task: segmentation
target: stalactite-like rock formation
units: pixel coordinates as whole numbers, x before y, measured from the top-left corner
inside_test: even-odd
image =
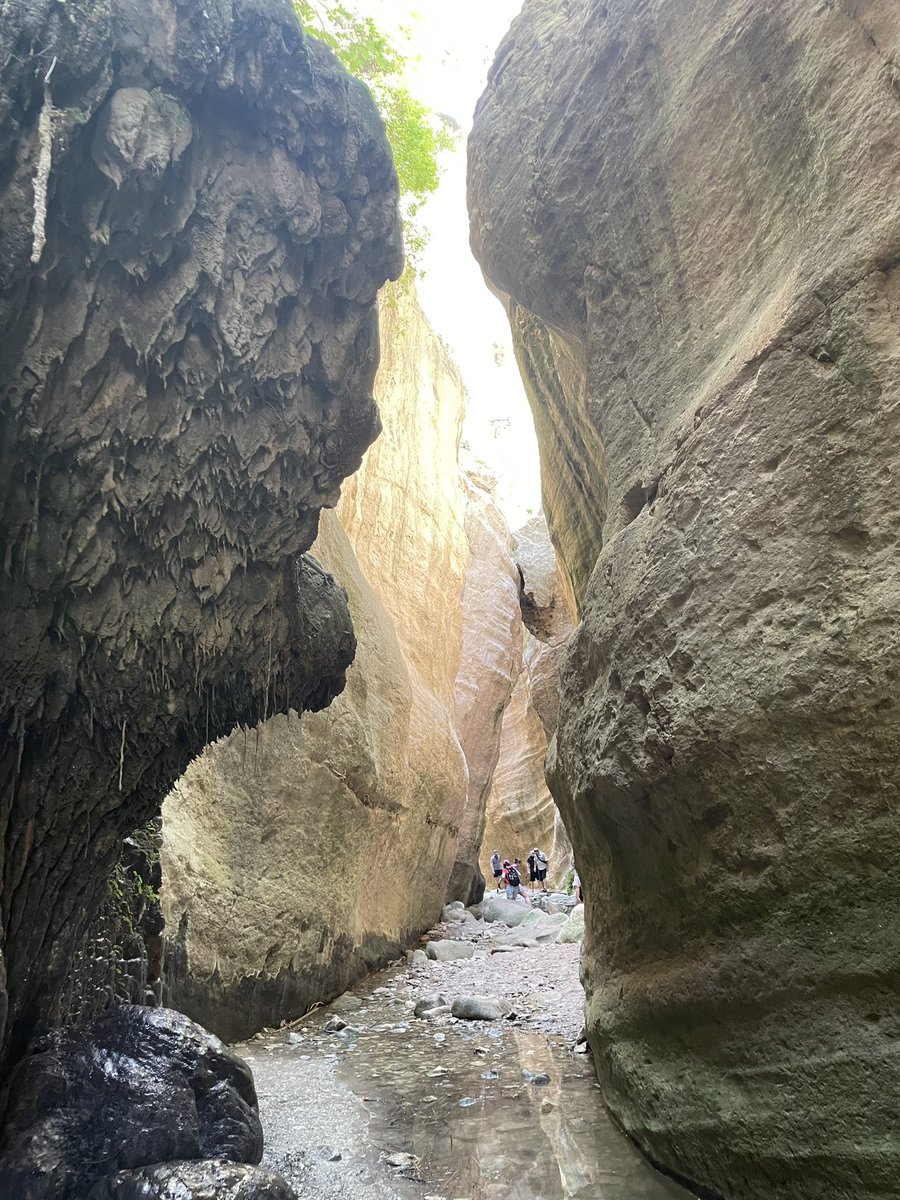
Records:
[[[824,1195],[882,1200],[897,1196],[896,1077],[900,883],[898,861],[896,489],[892,481],[900,459],[900,217],[897,66],[900,8],[888,0],[819,4],[651,0],[637,5],[578,0],[560,7],[529,0],[499,50],[469,144],[472,242],[492,285],[506,297],[542,446],[546,514],[583,620],[562,661],[560,724],[548,767],[588,892],[588,925],[583,954],[591,1042],[607,1099],[618,1118],[656,1160],[732,1200],[813,1200]]]
[[[359,644],[344,693],[322,714],[276,717],[255,730],[240,730],[205,752],[188,770],[164,805],[163,900],[170,946],[166,971],[168,999],[223,1036],[234,1038],[304,1012],[396,954],[437,919],[444,901],[466,795],[466,766],[453,723],[454,687],[462,639],[461,600],[467,552],[457,458],[465,396],[460,377],[411,296],[387,301],[382,314],[383,365],[375,387],[385,431],[343,494],[337,513],[324,514],[314,552],[346,589]]]
[[[365,88],[347,77],[325,49],[303,38],[287,0],[208,0],[203,5],[119,0],[13,1],[0,21],[0,401],[2,416],[0,623],[0,896],[5,980],[0,966],[0,1078],[46,1015],[81,931],[96,908],[122,837],[147,819],[193,756],[216,735],[279,710],[323,707],[341,688],[354,640],[344,595],[304,552],[315,537],[318,516],[379,430],[371,389],[377,360],[376,289],[401,266],[396,181],[382,127]]]

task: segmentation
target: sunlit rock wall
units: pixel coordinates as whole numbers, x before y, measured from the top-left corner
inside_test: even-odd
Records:
[[[344,596],[306,557],[322,506],[331,503],[379,429],[371,388],[378,357],[375,292],[401,265],[396,178],[380,120],[365,87],[348,77],[322,45],[304,39],[288,0],[145,0],[5,3],[0,20],[0,513],[3,553],[0,577],[0,1045],[0,1078],[47,1018],[81,937],[97,910],[124,836],[145,823],[192,757],[212,738],[285,708],[321,708],[341,689],[354,641]]]
[[[531,848],[538,847],[549,857],[548,883],[558,883],[572,866],[572,850],[563,822],[545,779],[545,759],[549,742],[555,731],[558,712],[558,666],[563,647],[573,628],[566,587],[543,517],[538,516],[516,531],[513,555],[518,585],[518,614],[522,631],[523,647],[509,704],[503,715],[497,760],[484,806],[484,831],[479,864],[491,884],[490,856],[496,848],[504,859],[520,857],[524,865]]]
[[[488,795],[500,752],[502,722],[522,665],[523,630],[519,600],[519,575],[513,558],[514,542],[490,492],[490,483],[470,476],[466,481],[468,501],[465,524],[469,554],[463,597],[463,648],[456,682],[455,724],[466,759],[468,771],[468,792],[460,830],[457,857],[448,890],[448,899],[470,903],[478,900],[483,872],[478,865],[484,835]]]
[[[545,510],[583,620],[562,661],[560,718],[550,775],[588,892],[588,926],[582,959],[595,1061],[612,1111],[654,1158],[730,1200],[897,1197],[896,1048],[900,952],[900,824],[895,474],[900,456],[900,138],[900,8],[891,0],[815,4],[653,0],[631,5],[578,0],[561,7],[529,0],[499,50],[469,143],[472,243],[492,284],[507,300],[544,454]]]
[[[400,950],[438,918],[454,859],[467,788],[466,764],[453,725],[454,686],[462,634],[460,606],[466,562],[464,507],[457,462],[465,393],[457,373],[411,296],[383,305],[384,364],[375,388],[385,430],[335,512],[323,514],[314,553],[346,590],[359,646],[343,695],[321,714],[278,717],[253,730],[241,730],[204,752],[182,778],[164,806],[163,899],[169,942],[165,976],[169,1000],[225,1037],[238,1037],[303,1012],[311,1003],[329,998]]]

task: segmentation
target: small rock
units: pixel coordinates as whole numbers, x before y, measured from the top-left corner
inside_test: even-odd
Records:
[[[420,949],[416,949],[408,953],[408,962],[411,967],[417,967],[427,965],[429,959],[425,952]]]
[[[535,1074],[524,1068],[521,1073],[524,1079],[535,1086],[546,1086],[551,1082],[549,1074],[544,1072]]]
[[[419,1014],[420,1017],[430,1019],[449,1014],[451,1011],[451,1006],[448,1004],[443,1004],[430,1009],[425,1010]]]
[[[451,1008],[452,1015],[458,1019],[471,1020],[501,1020],[506,1010],[500,1002],[490,997],[478,996],[462,997],[454,1001]]]
[[[451,940],[428,941],[425,952],[429,959],[442,962],[460,959],[467,959],[473,957],[475,947],[470,943]]]
[[[303,1044],[304,1040],[303,1036],[299,1033],[295,1031],[288,1031],[284,1036],[284,1043],[287,1045],[296,1045]]]
[[[465,906],[460,901],[453,901],[443,907],[441,915],[441,920],[445,922],[458,921],[464,918],[466,911]]]
[[[458,1101],[459,1107],[468,1107],[472,1106],[476,1104],[476,1099],[472,1097],[463,1097]]]
[[[357,996],[351,993],[347,992],[336,998],[331,1002],[330,1006],[331,1012],[340,1013],[357,1011],[364,1006],[362,1000]]]
[[[384,1160],[387,1165],[397,1168],[403,1168],[408,1169],[417,1166],[419,1162],[419,1157],[411,1153],[398,1151],[389,1153],[384,1156]]]
[[[418,1018],[440,1007],[447,1006],[449,1002],[445,996],[441,994],[429,994],[420,998],[416,1003],[414,1009],[414,1016]]]
[[[329,1033],[338,1033],[347,1028],[347,1023],[338,1015],[330,1017],[323,1028],[323,1031]]]

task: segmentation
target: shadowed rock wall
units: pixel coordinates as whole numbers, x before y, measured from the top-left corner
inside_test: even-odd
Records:
[[[359,644],[344,693],[322,714],[275,717],[254,730],[240,730],[206,751],[187,771],[164,805],[163,900],[169,940],[165,983],[169,1000],[223,1036],[234,1039],[302,1013],[315,1002],[329,999],[400,951],[438,918],[445,896],[466,795],[466,766],[453,723],[453,691],[462,633],[461,602],[466,553],[457,457],[465,394],[458,374],[412,296],[393,296],[382,310],[384,361],[376,389],[386,431],[347,488],[336,513],[324,513],[314,551],[346,589]]]
[[[396,181],[382,127],[368,95],[319,44],[305,41],[287,0],[211,0],[203,5],[117,0],[12,2],[0,22],[0,517],[4,552],[0,578],[0,917],[0,1074],[44,1021],[82,930],[97,907],[123,837],[153,815],[166,791],[201,747],[233,726],[287,708],[322,708],[340,689],[355,646],[344,595],[304,552],[315,537],[318,516],[379,430],[371,389],[378,358],[375,291],[401,268]]]
[[[560,7],[529,0],[499,50],[469,144],[472,242],[492,285],[506,297],[541,441],[546,513],[583,619],[562,661],[560,722],[548,769],[588,892],[588,924],[582,959],[591,1043],[607,1099],[618,1118],[656,1160],[732,1200],[808,1200],[824,1195],[873,1200],[898,1196],[895,1068],[900,959],[897,772],[898,674],[896,553],[900,310],[899,8],[886,0],[835,3],[651,0],[629,5],[577,0]]]

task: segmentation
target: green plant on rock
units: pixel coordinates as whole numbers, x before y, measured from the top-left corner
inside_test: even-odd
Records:
[[[408,284],[413,276],[420,274],[421,255],[427,242],[427,233],[419,218],[422,204],[437,188],[440,176],[439,154],[456,146],[456,135],[449,120],[438,116],[411,95],[403,81],[407,57],[370,17],[363,16],[339,3],[332,3],[327,0],[294,0],[294,7],[306,33],[323,41],[331,48],[344,67],[367,84],[384,121],[398,176],[407,265],[400,284]]]

